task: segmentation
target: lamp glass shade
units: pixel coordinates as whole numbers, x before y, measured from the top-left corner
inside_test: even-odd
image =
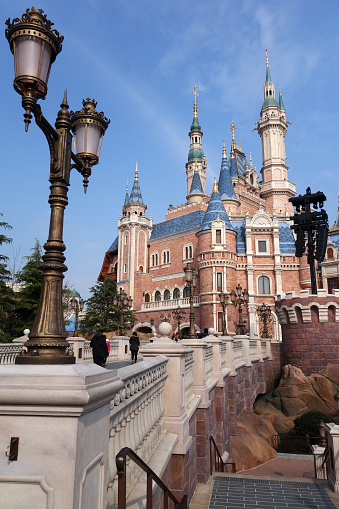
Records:
[[[15,39],[15,78],[22,77],[21,82],[29,81],[29,78],[36,78],[44,83],[45,87],[41,84],[41,92],[43,92],[47,85],[51,63],[52,53],[52,47],[42,39],[33,35],[25,34]]]
[[[242,288],[239,283],[236,288],[237,295],[240,297],[241,295]]]
[[[230,293],[232,303],[233,302],[234,303],[236,299],[236,294],[234,290],[233,289]]]
[[[249,295],[247,290],[244,290],[243,295],[244,300],[246,303],[249,302]]]
[[[192,278],[193,286],[195,287],[197,284],[197,274],[194,272],[193,271]]]
[[[99,145],[102,132],[101,128],[97,125],[93,125],[85,123],[81,123],[76,126],[75,131],[75,138],[76,154],[81,154],[85,153],[93,155],[98,158]]]
[[[192,267],[188,264],[184,269],[186,281],[189,282],[191,282],[193,277],[193,272]]]
[[[223,304],[225,303],[225,295],[222,291],[219,295],[220,303]]]
[[[84,307],[84,300],[82,299],[81,298],[79,303],[80,305],[80,310],[82,311]]]
[[[118,300],[115,296],[113,300],[113,305],[116,306],[117,306],[118,302]]]
[[[72,299],[70,301],[71,306],[73,310],[77,308],[76,307],[77,302],[75,298],[73,296]]]

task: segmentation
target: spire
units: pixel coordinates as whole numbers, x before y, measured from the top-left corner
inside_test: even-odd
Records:
[[[125,205],[127,205],[129,202],[128,186],[128,176],[127,179],[126,194],[124,204]]]
[[[194,101],[193,106],[194,114],[192,123],[190,131],[201,131],[201,126],[199,123],[197,113],[197,97],[199,97],[201,95],[196,92],[197,86],[198,85],[194,84],[194,89],[192,92],[194,95]]]
[[[221,197],[217,189],[216,180],[215,180],[213,190],[209,203],[208,207],[205,213],[201,227],[199,232],[209,230],[211,230],[213,222],[218,218],[222,220],[225,224],[226,230],[234,230],[231,224],[222,202]]]
[[[231,176],[230,167],[228,163],[226,158],[223,152],[223,155],[220,172],[219,177],[218,186],[218,190],[221,196],[221,200],[232,199],[236,199],[236,197],[233,186]],[[232,160],[235,162],[235,159]],[[225,144],[224,147],[225,150]]]
[[[279,107],[281,110],[285,110],[285,109],[282,97],[281,91],[281,87],[279,87]]]
[[[266,48],[266,84],[271,84],[272,82],[271,76],[270,73],[269,64],[268,55],[268,51]]]
[[[231,152],[231,159],[235,158],[234,157],[235,139],[235,134],[234,134],[236,127],[232,119],[232,123],[230,127],[230,128],[232,132]]]
[[[195,163],[195,169],[193,175],[192,182],[190,190],[188,197],[192,194],[204,194],[202,186],[199,171],[198,173],[197,163]]]
[[[225,145],[225,140],[223,140],[223,148],[222,157],[223,159],[227,159],[227,155]]]
[[[140,187],[138,176],[138,165],[136,162],[135,177],[129,200],[129,203],[136,203],[143,204],[143,202]]]

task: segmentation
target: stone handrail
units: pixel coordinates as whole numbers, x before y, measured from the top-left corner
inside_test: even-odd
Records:
[[[117,487],[116,476],[117,472],[116,468],[115,457],[122,447],[130,447],[147,463],[165,433],[165,428],[163,422],[164,405],[163,392],[167,375],[166,370],[167,358],[161,355],[130,366],[118,369],[117,374],[124,384],[124,388],[117,393],[111,404],[110,415],[109,464],[108,497],[109,507],[113,507],[116,500]],[[128,474],[127,483],[130,490],[138,476],[132,463]]]
[[[141,309],[142,310],[152,309],[173,308],[173,309],[178,307],[179,306],[183,308],[184,307],[189,307],[190,304],[188,296],[187,298],[176,299],[168,300],[164,300],[145,303],[142,304]],[[198,305],[200,302],[200,297],[198,296],[194,296],[193,301],[193,305]]]
[[[0,364],[15,364],[15,360],[16,358],[20,353],[23,347],[21,344],[17,344],[5,343],[4,344],[0,344]]]

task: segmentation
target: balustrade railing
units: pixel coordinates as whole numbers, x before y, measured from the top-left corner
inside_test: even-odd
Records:
[[[124,383],[124,387],[111,402],[110,417],[109,462],[108,497],[109,507],[113,507],[117,500],[117,473],[115,458],[119,451],[124,447],[128,447],[137,453],[146,464],[166,432],[163,421],[164,405],[163,393],[166,377],[166,368],[167,358],[159,356],[118,370],[118,376]],[[130,490],[137,480],[136,466],[130,463],[127,474],[127,484]]]
[[[20,353],[23,347],[23,345],[19,344],[15,344],[9,343],[11,344],[3,343],[5,344],[0,344],[0,364],[15,364],[15,360],[16,358]]]
[[[166,309],[171,308],[175,309],[179,306],[182,308],[189,308],[190,304],[189,297],[185,298],[168,300],[165,300],[150,302],[143,303],[141,307],[141,311],[152,309],[156,310],[157,309],[161,309],[165,308]],[[193,305],[198,305],[200,302],[200,296],[194,296],[193,301]]]

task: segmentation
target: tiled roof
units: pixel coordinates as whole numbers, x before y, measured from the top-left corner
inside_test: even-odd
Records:
[[[236,154],[236,158],[238,175],[243,177],[246,170],[247,164],[246,159],[238,154]]]
[[[195,193],[199,193],[203,194],[203,191],[200,176],[198,171],[194,171],[191,187],[189,195],[190,194]]]
[[[169,235],[179,233],[193,228],[197,228],[201,226],[205,213],[206,212],[202,210],[198,210],[185,215],[176,217],[171,219],[154,224],[150,240],[152,240],[163,237]]]
[[[238,178],[237,167],[235,157],[231,158],[230,157],[229,163],[231,178]]]
[[[129,199],[129,203],[138,203],[143,204],[143,202],[141,192],[140,185],[138,180],[135,180],[133,184],[133,185]]]
[[[279,223],[279,238],[280,252],[283,253],[295,253],[295,241],[291,230],[289,226],[285,223]]]
[[[237,233],[236,242],[236,247],[237,253],[246,253],[245,231],[245,223],[243,222],[232,222],[232,226]]]
[[[207,210],[206,210],[202,225],[199,231],[211,230],[213,222],[219,217],[225,224],[226,230],[234,230],[229,220],[228,216],[226,212],[219,193],[215,191],[211,196]]]
[[[329,235],[328,240],[330,241],[334,244],[339,246],[339,234],[335,235]]]
[[[233,186],[231,178],[230,169],[226,158],[222,158],[222,162],[220,172],[218,185],[218,189],[222,200],[224,199],[231,198],[236,199],[236,195],[235,195]]]
[[[119,236],[117,236],[113,242],[110,247],[107,251],[108,252],[110,252],[118,249],[118,244]]]

